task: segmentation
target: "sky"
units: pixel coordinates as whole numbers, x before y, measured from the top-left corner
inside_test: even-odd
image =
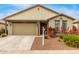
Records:
[[[42,4],[42,5],[47,7],[57,12],[65,14],[74,18],[78,20],[79,18],[79,4]],[[15,13],[19,12],[20,11],[30,7],[34,5],[35,4],[0,4],[0,20],[3,19],[3,18]]]

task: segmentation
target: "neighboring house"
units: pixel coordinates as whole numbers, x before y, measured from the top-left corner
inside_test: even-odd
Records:
[[[79,20],[75,20],[73,23],[74,27],[75,25],[78,30],[79,28]]]
[[[3,29],[5,29],[5,25],[8,25],[4,22],[6,21],[0,21],[0,30]]]
[[[35,5],[37,6],[33,6],[29,8],[15,14],[9,16],[3,19],[7,22],[5,23],[8,23],[8,26],[6,26],[6,29],[8,29],[8,34],[11,35],[41,35],[42,33],[42,27],[45,27],[46,31],[48,29],[46,28],[51,26],[52,28],[56,28],[55,27],[60,29],[63,25],[65,28],[69,28],[67,27],[72,28],[73,20],[75,20],[75,19],[66,15],[62,14],[61,14],[46,7],[39,5]]]

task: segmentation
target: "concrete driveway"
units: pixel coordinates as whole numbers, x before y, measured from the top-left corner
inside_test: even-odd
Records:
[[[6,36],[8,37],[0,38],[0,50],[31,50],[31,47],[33,43],[35,36]]]

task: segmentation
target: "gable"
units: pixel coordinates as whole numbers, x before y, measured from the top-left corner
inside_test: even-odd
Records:
[[[3,19],[8,20],[46,20],[51,17],[56,16],[58,13],[49,9],[45,7],[40,5],[35,5],[37,6],[34,6],[25,10],[18,13],[12,15],[5,18]]]
[[[67,19],[71,20],[75,20],[75,18],[73,18],[64,14],[59,14],[55,16],[48,19],[48,21],[49,21],[53,19],[61,19],[62,18],[64,20],[69,20]]]
[[[74,20],[70,18],[65,16],[59,16],[53,19],[57,20],[61,20],[62,21],[63,20],[72,21]]]

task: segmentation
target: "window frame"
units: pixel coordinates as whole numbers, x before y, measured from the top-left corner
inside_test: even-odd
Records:
[[[60,28],[60,20],[55,20],[55,29],[56,27],[58,31]]]

